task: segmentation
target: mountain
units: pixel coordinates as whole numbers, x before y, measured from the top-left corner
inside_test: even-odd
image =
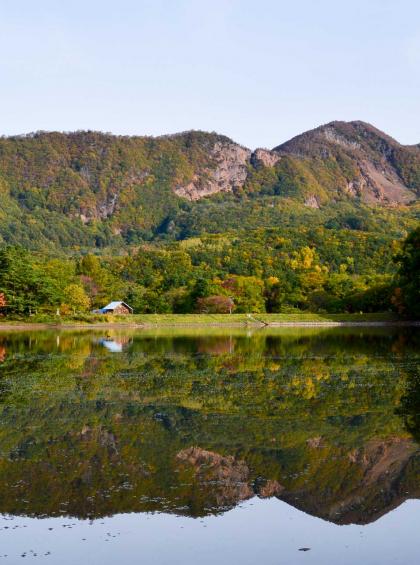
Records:
[[[420,151],[418,146],[403,146],[390,137],[369,124],[359,121],[353,122],[334,122],[298,136],[274,149],[277,153],[286,157],[293,157],[307,164],[308,169],[314,172],[323,168],[334,172],[334,179],[336,190],[361,199],[368,203],[380,203],[391,204],[408,203],[414,201],[420,195]],[[328,182],[323,185],[328,186]]]
[[[164,232],[177,216],[196,211],[196,202],[204,199],[213,203],[216,194],[223,215],[223,200],[234,198],[241,214],[246,214],[249,200],[275,197],[279,203],[287,199],[305,207],[319,208],[335,202],[388,206],[399,206],[415,203],[420,191],[420,146],[404,146],[368,124],[361,122],[333,122],[297,137],[271,150],[259,149],[252,151],[221,135],[195,131],[155,138],[118,136],[94,132],[50,133],[41,132],[24,136],[0,138],[0,242],[20,243],[28,247],[51,246],[62,248],[102,247],[114,243],[118,245],[152,238]]]

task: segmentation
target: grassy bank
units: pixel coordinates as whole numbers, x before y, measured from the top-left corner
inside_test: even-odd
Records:
[[[11,320],[3,319],[0,323],[0,328],[13,328],[39,326],[57,326],[61,327],[78,326],[94,326],[98,327],[107,326],[149,327],[195,326],[262,326],[267,324],[271,326],[288,325],[326,325],[343,324],[347,325],[358,324],[362,325],[367,324],[385,324],[400,323],[399,319],[395,314],[389,313],[359,314],[320,314],[305,312],[298,313],[270,314],[213,314],[143,314],[122,316],[86,314],[72,317],[34,316],[30,318]]]

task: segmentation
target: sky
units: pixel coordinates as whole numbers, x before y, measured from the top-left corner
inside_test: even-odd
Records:
[[[117,134],[158,135],[196,129],[222,133],[249,147],[273,147],[302,132],[333,120],[365,120],[406,144],[420,143],[420,1],[414,0],[148,0],[0,0],[0,135],[12,135],[41,130],[68,131],[84,129],[105,131]]]

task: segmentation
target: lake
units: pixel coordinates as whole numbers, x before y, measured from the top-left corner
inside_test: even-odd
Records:
[[[417,564],[420,548],[420,328],[293,328],[243,330],[214,328],[202,331],[186,328],[172,331],[74,330],[0,333],[0,564],[30,561],[70,565],[153,564],[276,564]]]

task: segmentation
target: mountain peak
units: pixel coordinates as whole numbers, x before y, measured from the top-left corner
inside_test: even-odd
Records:
[[[420,162],[420,152],[416,146],[403,146],[391,137],[368,123],[361,121],[333,121],[299,135],[273,149],[279,155],[291,157],[299,160],[315,172],[315,176],[320,177],[320,162],[324,163],[323,170],[327,169],[337,178],[342,178],[341,189],[351,195],[361,197],[364,201],[372,203],[382,202],[392,204],[407,203],[415,199],[415,195],[409,189],[419,190]]]
[[[274,151],[300,152],[305,149],[305,153],[310,145],[315,151],[320,145],[328,143],[340,145],[355,149],[359,148],[367,144],[371,145],[379,142],[383,145],[384,143],[391,147],[401,147],[401,144],[391,137],[369,123],[359,120],[354,121],[333,121],[308,131],[296,136],[290,140],[274,148]]]

